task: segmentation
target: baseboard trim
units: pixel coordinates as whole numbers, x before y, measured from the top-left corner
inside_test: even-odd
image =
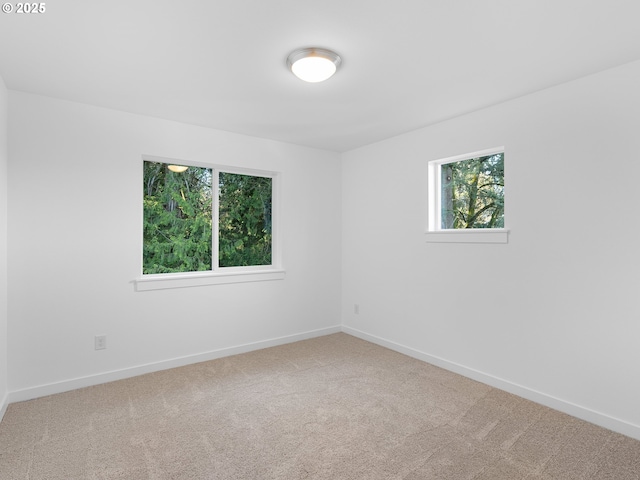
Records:
[[[4,417],[5,413],[6,413],[9,402],[9,395],[7,394],[6,393],[0,402],[0,423]]]
[[[343,325],[342,331],[356,337],[453,372],[532,401],[594,424],[636,439],[640,440],[640,426],[619,419],[572,403],[532,389],[465,366],[377,336]]]
[[[211,351],[137,366],[63,381],[10,392],[5,398],[5,410],[7,404],[41,397],[128,378],[150,373],[202,362],[262,349],[341,332],[341,326],[334,326],[281,337],[274,338]]]

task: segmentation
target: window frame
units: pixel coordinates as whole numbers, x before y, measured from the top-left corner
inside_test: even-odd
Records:
[[[478,151],[467,153],[450,157],[429,161],[427,175],[428,187],[428,221],[426,235],[426,242],[431,243],[507,243],[510,231],[508,228],[480,228],[458,229],[442,229],[441,171],[441,166],[475,158],[493,155],[506,152],[503,146]],[[505,208],[505,223],[506,221],[506,206]]]
[[[173,164],[212,169],[212,270],[204,271],[146,274],[142,273],[143,265],[142,255],[144,243],[144,239],[141,234],[140,253],[140,274],[134,281],[136,291],[140,291],[222,284],[277,280],[284,279],[285,271],[282,265],[281,209],[280,195],[282,178],[282,172],[272,171],[218,164],[214,164],[147,155],[142,155],[142,162],[153,162],[167,164]],[[271,178],[272,184],[271,265],[220,267],[219,262],[219,176],[221,172],[233,174],[254,176]]]

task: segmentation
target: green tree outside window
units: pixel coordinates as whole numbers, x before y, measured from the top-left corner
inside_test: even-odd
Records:
[[[440,166],[441,180],[441,229],[450,229],[504,228],[504,152],[445,164]]]
[[[179,168],[165,163],[144,161],[144,179],[143,274],[210,271],[215,267],[271,265],[272,261],[272,178],[223,172],[216,173],[213,169],[192,166]],[[213,256],[213,221],[214,201],[218,201],[218,252]],[[214,199],[212,186],[214,178],[218,178],[218,196]]]

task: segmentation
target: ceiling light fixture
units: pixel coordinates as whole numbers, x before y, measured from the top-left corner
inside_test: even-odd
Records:
[[[171,171],[177,173],[181,173],[187,170],[188,168],[187,166],[175,165],[168,165],[167,169],[168,168]]]
[[[333,51],[321,48],[312,47],[295,50],[288,56],[287,61],[288,68],[299,78],[307,82],[314,83],[321,82],[328,79],[336,72],[342,61],[341,57]]]

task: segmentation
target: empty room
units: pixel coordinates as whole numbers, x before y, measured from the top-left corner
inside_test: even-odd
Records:
[[[637,224],[640,165],[640,3],[636,0],[368,0],[308,2],[299,0],[58,1],[33,3],[3,2],[0,17],[0,480],[96,479],[640,480],[640,231]]]

